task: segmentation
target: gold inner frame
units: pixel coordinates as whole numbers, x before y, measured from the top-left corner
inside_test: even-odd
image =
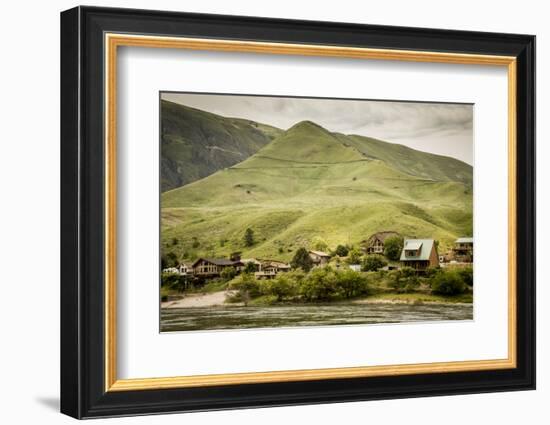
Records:
[[[261,383],[380,376],[491,370],[515,368],[517,363],[516,342],[517,323],[516,318],[516,174],[516,58],[512,56],[502,56],[433,52],[296,44],[151,36],[105,33],[105,41],[105,195],[105,380],[105,391],[121,391]],[[507,68],[508,76],[508,303],[508,357],[504,359],[351,367],[243,373],[122,379],[117,379],[116,366],[117,359],[116,290],[116,198],[116,162],[117,50],[119,46],[241,52],[272,54],[334,57],[365,59],[503,66]]]

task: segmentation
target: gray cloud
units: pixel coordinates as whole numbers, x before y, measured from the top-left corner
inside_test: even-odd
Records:
[[[456,158],[473,165],[473,105],[359,100],[319,99],[311,98],[289,98],[262,96],[193,94],[183,93],[162,93],[161,98],[224,116],[245,118],[286,129],[303,120],[311,120],[332,131],[348,134],[357,134],[381,139],[389,142],[402,144],[420,150]]]

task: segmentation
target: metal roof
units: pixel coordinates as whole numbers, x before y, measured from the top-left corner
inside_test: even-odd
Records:
[[[404,249],[409,250],[417,250],[421,248],[422,246],[422,242],[420,241],[407,241],[404,245]]]
[[[428,261],[434,244],[434,239],[406,239],[404,242],[404,246],[401,254],[400,261]],[[413,256],[406,256],[405,253],[406,250],[420,250],[419,255]]]
[[[461,237],[456,240],[455,243],[469,243],[473,244],[474,242],[473,237]]]

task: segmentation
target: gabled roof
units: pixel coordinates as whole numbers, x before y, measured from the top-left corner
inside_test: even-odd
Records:
[[[212,264],[220,266],[230,266],[243,264],[239,261],[235,261],[226,259],[221,259],[203,258],[199,258],[193,263],[193,267],[194,267],[202,260],[203,260]]]
[[[407,241],[409,242],[405,244],[404,247],[405,250],[419,250],[422,246],[422,242],[420,241]]]
[[[394,231],[381,231],[371,235],[368,240],[368,242],[375,241],[373,240],[378,240],[383,243],[384,243],[386,239],[390,237],[399,236],[399,233],[398,233]]]
[[[431,252],[434,245],[434,239],[406,239],[404,242],[404,246],[401,254],[400,261],[428,261],[430,257]],[[418,255],[414,256],[406,256],[405,253],[406,250],[420,250]]]
[[[461,237],[456,240],[455,243],[469,243],[473,244],[474,242],[473,237]]]
[[[324,252],[320,251],[309,250],[311,251],[308,252],[318,256],[325,257],[330,257],[330,255]]]

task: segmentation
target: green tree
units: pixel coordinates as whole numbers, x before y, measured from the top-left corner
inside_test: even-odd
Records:
[[[314,250],[321,251],[327,251],[328,249],[328,245],[321,237],[317,236],[313,238],[312,243],[311,245]]]
[[[244,238],[244,242],[245,246],[249,247],[253,245],[254,245],[254,232],[251,228],[247,228],[245,231]]]
[[[402,237],[397,236],[393,236],[386,239],[384,243],[384,255],[389,259],[393,261],[398,261],[402,252],[403,246],[404,241]]]
[[[366,277],[362,274],[348,269],[349,270],[337,271],[335,273],[336,286],[344,298],[351,298],[360,295],[368,293],[368,282]]]
[[[300,287],[300,292],[305,301],[327,301],[338,296],[338,287],[336,283],[335,274],[333,270],[327,267],[328,268],[318,268],[311,271],[305,278]]]
[[[223,280],[228,281],[232,280],[236,275],[237,273],[236,269],[233,267],[226,267],[221,271],[220,275]]]
[[[257,270],[256,265],[252,262],[247,262],[243,270],[243,273],[252,274],[256,272]]]
[[[335,250],[335,254],[339,256],[340,257],[344,257],[348,255],[349,251],[349,250],[346,246],[342,245],[338,245]]]
[[[402,269],[390,271],[387,275],[389,279],[389,286],[398,293],[408,293],[416,291],[420,285],[420,281],[416,272],[413,268],[409,267],[403,267]]]
[[[276,297],[278,301],[294,296],[296,293],[296,286],[294,281],[290,277],[285,274],[281,274],[275,278],[265,282],[262,286],[263,292],[267,295],[272,295]]]
[[[260,290],[260,286],[258,282],[252,274],[242,273],[239,279],[235,281],[230,284],[230,290],[237,290],[237,300],[243,302],[246,306],[250,300],[257,297],[261,294]]]
[[[176,267],[178,264],[178,259],[177,255],[173,252],[169,252],[161,257],[161,264],[163,269],[165,268]]]
[[[463,293],[466,291],[466,285],[463,280],[460,274],[457,270],[445,270],[441,269],[432,279],[431,284],[431,289],[432,293],[442,295],[455,295]]]
[[[182,292],[188,287],[189,283],[188,278],[185,276],[180,275],[176,273],[161,273],[161,286],[172,289]]]
[[[457,270],[462,279],[465,284],[471,287],[474,285],[473,278],[473,268],[471,267],[464,267],[466,268],[461,268]]]
[[[290,264],[294,269],[301,268],[303,271],[308,272],[312,269],[313,263],[311,258],[308,252],[305,248],[301,247],[296,252]]]
[[[349,251],[347,260],[348,264],[359,264],[361,261],[362,253],[360,250],[356,249],[353,249]]]
[[[382,256],[378,255],[368,255],[364,260],[362,266],[362,270],[365,271],[377,271],[387,265],[387,262]]]

